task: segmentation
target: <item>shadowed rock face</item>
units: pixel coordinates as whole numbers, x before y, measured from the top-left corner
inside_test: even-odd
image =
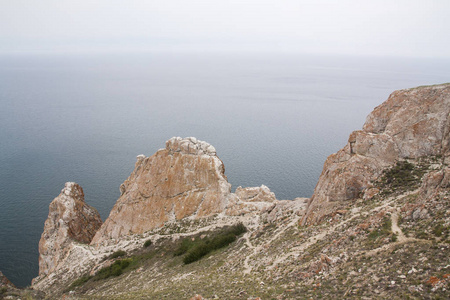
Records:
[[[173,221],[188,217],[199,218],[224,211],[229,202],[236,202],[236,196],[230,193],[231,187],[224,173],[225,169],[221,160],[217,157],[215,148],[207,143],[193,138],[183,138],[176,137],[166,142],[166,148],[157,151],[152,157],[138,156],[134,171],[126,181],[120,187],[121,195],[112,210],[108,218],[92,240],[92,244],[97,244],[107,239],[118,238],[125,235],[144,232],[163,225],[166,221]]]
[[[99,213],[84,202],[84,194],[82,189],[78,184],[68,181],[59,196],[52,201],[49,207],[49,214],[44,226],[44,231],[41,236],[39,244],[39,275],[45,275],[51,273],[54,269],[58,267],[58,263],[62,261],[69,250],[72,243],[76,242],[88,244],[92,239],[95,233],[100,227],[102,223]]]
[[[365,198],[370,197],[368,188],[373,180],[377,178],[385,168],[390,166],[400,159],[434,155],[449,156],[450,141],[449,137],[450,125],[450,84],[439,85],[402,90],[393,92],[385,102],[376,108],[367,118],[362,130],[354,131],[350,136],[347,144],[344,148],[328,157],[308,207],[307,213],[302,223],[305,224],[319,222],[323,217],[339,208],[346,201],[361,197]],[[367,191],[367,195],[363,194]]]

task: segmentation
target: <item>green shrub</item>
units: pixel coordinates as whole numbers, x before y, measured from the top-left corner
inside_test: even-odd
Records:
[[[228,229],[228,233],[229,232],[237,236],[238,236],[246,232],[247,232],[247,228],[241,223],[239,223],[237,224],[232,226]]]
[[[380,235],[378,230],[374,230],[370,232],[368,236],[368,238],[373,240],[379,237],[379,235]]]
[[[76,280],[69,286],[67,290],[71,290],[74,289],[74,288],[82,285],[88,281],[93,277],[89,275],[84,275]]]
[[[194,262],[200,259],[209,253],[213,250],[210,245],[204,242],[203,242],[190,249],[189,251],[185,257],[184,256],[183,261],[186,265],[187,264]]]
[[[122,250],[119,250],[113,253],[109,256],[108,257],[109,259],[113,259],[127,255],[126,254],[126,252]]]
[[[199,239],[192,241],[192,239],[184,239],[176,251],[176,255],[180,255],[187,252],[186,256],[183,259],[183,263],[188,264],[194,262],[200,259],[208,254],[213,251],[227,246],[236,240],[237,236],[238,236],[247,231],[246,227],[241,223],[240,223],[224,229],[223,229],[211,237],[200,240]]]
[[[382,222],[381,227],[374,230],[369,233],[368,238],[374,240],[378,238],[378,237],[387,236],[391,234],[392,233],[391,230],[392,223],[390,217],[386,216],[383,219],[383,224]]]
[[[126,269],[136,262],[133,258],[128,258],[126,259],[118,260],[113,263],[112,265],[101,269],[97,272],[93,278],[93,280],[97,281],[103,279],[110,278],[108,277],[118,276],[122,274],[125,269]]]
[[[393,234],[391,237],[391,242],[396,242],[398,239],[396,234]]]
[[[226,234],[215,236],[209,243],[210,248],[215,249],[219,249],[228,245],[236,240],[236,235],[235,235],[232,233],[226,233]]]
[[[186,238],[182,240],[181,243],[174,253],[174,256],[179,256],[184,254],[191,248],[196,244],[191,238]]]
[[[149,240],[146,240],[143,246],[146,248],[150,246],[151,244],[152,246],[152,242],[150,238]]]
[[[395,165],[390,168],[384,170],[381,176],[376,185],[381,188],[383,194],[389,194],[396,191],[404,191],[409,190],[415,187],[419,184],[422,177],[425,172],[429,167],[425,164],[420,162],[417,166],[405,160],[403,161],[398,161]]]
[[[441,224],[436,225],[433,229],[432,231],[435,236],[437,237],[441,237],[445,228],[443,225],[444,224],[439,223]]]

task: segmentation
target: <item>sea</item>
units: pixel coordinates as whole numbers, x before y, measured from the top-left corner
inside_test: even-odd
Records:
[[[48,205],[60,192],[66,181],[75,181],[84,188],[86,202],[98,209],[104,221],[119,196],[119,186],[133,170],[137,154],[150,156],[165,145],[165,141],[174,136],[186,137],[193,136],[213,145],[225,166],[225,172],[233,188],[266,185],[281,199],[311,196],[327,156],[345,146],[350,132],[361,128],[367,115],[395,90],[450,81],[450,59],[424,58],[296,54],[292,53],[240,53],[150,52],[127,54],[22,54],[0,55],[0,269],[16,286],[27,286],[38,273],[38,244],[48,213]]]

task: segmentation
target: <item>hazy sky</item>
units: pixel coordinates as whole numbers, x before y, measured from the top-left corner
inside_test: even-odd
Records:
[[[219,0],[165,0],[153,1],[81,0],[73,1],[59,0],[51,1],[0,0],[0,52],[61,52],[144,51],[155,50],[174,51],[191,50],[206,51],[213,50],[236,51],[281,51],[315,53],[367,54],[414,56],[450,56],[450,0],[328,0]]]

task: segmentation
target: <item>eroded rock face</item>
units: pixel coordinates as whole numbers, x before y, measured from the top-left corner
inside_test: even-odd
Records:
[[[325,216],[340,208],[348,200],[364,197],[365,192],[372,193],[371,182],[377,178],[385,168],[390,166],[400,159],[409,158],[417,158],[422,156],[437,155],[450,156],[450,140],[449,136],[450,126],[450,84],[439,85],[394,91],[385,102],[376,108],[367,118],[362,130],[355,131],[350,135],[347,145],[336,153],[329,156],[326,161],[321,175],[307,209],[307,214],[301,223],[306,224],[318,222]]]
[[[229,205],[225,212],[226,215],[231,216],[238,216],[257,212],[261,212],[265,211],[280,202],[276,198],[274,193],[265,185],[261,185],[260,187],[249,187],[243,188],[239,186],[236,190],[234,194],[230,194],[235,200],[232,205]]]
[[[179,220],[186,217],[198,218],[221,212],[229,205],[237,201],[236,195],[231,194],[231,187],[224,173],[225,169],[221,160],[217,157],[215,148],[209,144],[192,137],[183,139],[178,137],[174,137],[166,142],[166,148],[157,151],[152,157],[138,156],[134,171],[121,186],[121,195],[112,210],[108,218],[93,239],[92,244],[98,244],[105,240],[118,238],[125,235],[144,232],[160,226],[169,221]]]
[[[442,194],[446,191],[450,191],[450,167],[446,166],[444,169],[432,171],[425,175],[422,181],[422,184],[419,190],[419,196],[420,200],[427,201],[438,198],[438,195]]]
[[[85,203],[83,190],[79,185],[73,182],[67,182],[60,195],[51,202],[49,208],[49,214],[44,226],[44,231],[41,236],[39,244],[39,275],[46,275],[54,271],[65,257],[70,248],[71,244],[75,242],[88,244],[102,224],[100,216],[96,210]]]

